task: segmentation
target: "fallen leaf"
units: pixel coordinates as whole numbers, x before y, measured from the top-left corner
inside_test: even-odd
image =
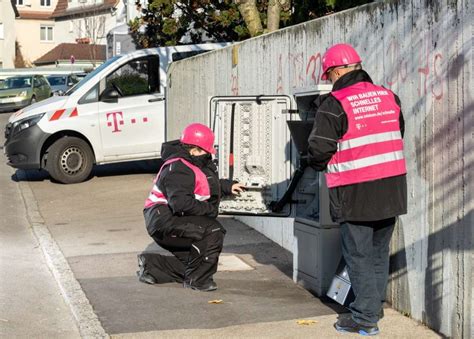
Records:
[[[212,300],[208,301],[208,304],[219,304],[223,303],[223,300],[219,299],[215,300]]]
[[[311,325],[317,323],[317,321],[313,320],[297,320],[297,324],[300,325]]]

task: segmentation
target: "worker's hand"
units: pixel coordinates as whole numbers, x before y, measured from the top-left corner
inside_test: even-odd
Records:
[[[231,190],[233,195],[239,195],[240,193],[245,191],[245,185],[244,185],[240,183],[236,183],[232,185],[232,189]]]

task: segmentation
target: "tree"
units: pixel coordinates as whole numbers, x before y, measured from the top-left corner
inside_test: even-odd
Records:
[[[136,6],[142,11],[142,16],[133,20],[129,24],[130,30],[136,44],[141,47],[153,47],[205,42],[210,41],[215,42],[240,41],[250,36],[235,4],[230,0],[149,0],[148,6],[144,9],[137,0]]]
[[[258,8],[256,0],[235,0],[241,14],[244,19],[251,36],[256,36],[266,32],[271,32],[279,29],[281,19],[282,21],[282,11],[289,12],[291,4],[291,0],[278,0],[260,1],[260,7],[266,7],[267,11],[266,19],[262,14],[262,8]],[[263,30],[262,19],[267,21],[267,29]],[[288,15],[283,18],[284,21],[288,21],[289,13],[284,13]]]
[[[14,67],[17,68],[23,68],[27,67],[24,58],[22,54],[21,47],[20,43],[16,40],[15,43],[15,50]]]
[[[141,17],[136,18],[129,23],[130,31],[137,47],[153,47],[206,42],[210,41],[215,42],[239,41],[284,27],[296,24],[322,16],[330,13],[374,1],[371,0],[233,0],[149,0],[148,5],[144,9],[137,0],[136,5],[142,13]]]
[[[74,17],[78,19],[73,21],[72,22],[76,29],[76,42],[90,45],[89,54],[90,61],[94,68],[96,67],[97,59],[97,50],[96,46],[105,38],[105,26],[109,10],[103,8],[102,2],[98,0],[93,0],[81,5],[79,13]]]
[[[267,7],[272,16],[271,25],[277,30],[282,20],[283,24],[289,19],[290,0],[276,0],[250,1],[253,5],[251,12],[247,11],[249,1],[226,0],[150,0],[147,7],[143,8],[137,0],[136,6],[142,11],[142,16],[133,20],[129,24],[130,30],[136,44],[141,47],[147,47],[173,45],[210,41],[217,42],[240,41],[267,31],[258,27],[254,28],[251,23],[253,19],[249,16],[254,15],[255,22],[261,27],[262,22],[267,23]],[[282,8],[285,14],[281,14]]]

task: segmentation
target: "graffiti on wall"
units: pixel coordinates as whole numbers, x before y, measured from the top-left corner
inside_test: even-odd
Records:
[[[443,65],[444,60],[443,54],[430,48],[430,39],[426,37],[419,40],[419,56],[413,60],[406,56],[401,49],[399,41],[394,37],[390,40],[384,52],[387,64],[383,81],[383,85],[396,91],[398,87],[406,83],[409,77],[416,76],[417,94],[419,98],[430,96],[437,101],[443,98],[446,76]],[[291,89],[300,88],[308,88],[317,85],[321,83],[322,67],[322,56],[321,52],[312,53],[305,61],[303,52],[298,53],[278,54],[276,63],[277,67],[276,85],[275,90],[277,94],[283,94],[284,90],[284,83],[288,83]],[[289,70],[286,75],[283,70]]]
[[[416,74],[417,79],[416,84],[418,97],[425,97],[430,95],[436,100],[442,100],[444,92],[445,76],[443,73],[443,54],[435,50],[431,50],[430,45],[431,40],[429,35],[419,40],[418,47],[414,49],[419,51],[418,59],[412,60],[413,64],[409,64],[407,57],[400,47],[400,43],[396,38],[392,37],[385,51],[385,55],[389,66],[389,70],[384,78],[385,85],[390,88],[396,88],[401,85],[405,84],[410,73]]]

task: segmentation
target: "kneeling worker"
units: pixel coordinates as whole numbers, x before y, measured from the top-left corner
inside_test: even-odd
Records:
[[[139,270],[137,274],[140,281],[149,284],[173,282],[183,283],[184,287],[204,291],[212,291],[218,288],[212,277],[217,270],[218,261],[223,245],[225,230],[217,219],[220,199],[222,195],[238,194],[243,191],[243,185],[224,179],[218,179],[217,169],[212,160],[212,154],[215,154],[213,132],[205,125],[194,123],[185,128],[180,139],[163,144],[161,157],[165,161],[154,181],[154,185],[145,204],[144,214],[147,230],[149,234],[159,246],[171,252],[175,256],[166,256],[155,253],[143,253],[138,255]]]

